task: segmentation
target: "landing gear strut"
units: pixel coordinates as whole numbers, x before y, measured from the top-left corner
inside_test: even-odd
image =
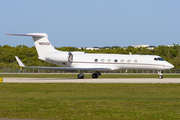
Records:
[[[159,75],[159,79],[163,79],[163,75],[162,75],[161,71],[157,71]]]
[[[84,71],[80,71],[80,72],[77,77],[79,79],[83,79],[84,77]]]
[[[99,74],[101,77],[101,73],[98,71],[96,71],[96,72],[92,74],[92,78],[98,78]]]

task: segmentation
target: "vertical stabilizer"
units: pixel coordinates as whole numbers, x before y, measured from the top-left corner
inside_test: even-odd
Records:
[[[46,54],[52,52],[57,51],[52,45],[48,39],[48,37],[46,33],[30,33],[26,34],[6,34],[8,35],[23,36],[32,36],[32,37],[34,41],[35,46],[39,57],[38,58],[43,60],[46,58],[44,58]]]
[[[35,46],[37,50],[39,57],[39,59],[44,59],[45,54],[56,51],[54,47],[52,45],[48,39],[48,35],[45,33],[31,33],[34,35],[38,34],[36,35],[43,35],[41,36],[32,36],[34,41]]]

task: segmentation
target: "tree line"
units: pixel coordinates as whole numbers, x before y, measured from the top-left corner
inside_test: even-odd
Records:
[[[161,56],[161,57],[175,66],[175,68],[180,68],[180,46],[175,44],[174,45],[173,47],[164,46],[160,46],[156,47],[152,50],[150,50],[146,48],[139,48],[127,47],[126,49],[118,46],[114,46],[109,48],[110,49],[101,48],[98,50],[87,50],[82,48],[80,49],[73,47],[54,47],[57,49],[63,51],[70,51],[68,52],[75,51],[81,51],[89,53],[98,53],[125,54],[129,54],[130,51],[131,53],[131,54],[150,55],[156,55]],[[0,46],[0,68],[18,68],[19,66],[16,61],[15,56],[18,56],[22,61],[25,65],[30,66],[57,66],[53,64],[52,64],[39,60],[38,61],[38,57],[35,46],[31,47],[28,47],[24,45],[19,45],[15,47],[12,47],[8,45],[3,45],[5,46]]]

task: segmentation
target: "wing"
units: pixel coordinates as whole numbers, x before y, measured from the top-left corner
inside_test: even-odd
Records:
[[[89,71],[108,71],[112,69],[107,68],[79,68],[65,67],[35,67],[31,66],[33,67],[29,66],[26,66],[26,68],[35,68],[47,70],[52,70],[65,71],[76,71],[80,70]]]
[[[29,66],[25,66],[20,59],[16,56],[15,57],[20,67],[33,68],[35,68],[47,70],[51,70],[66,71],[76,71],[80,70],[89,71],[108,71],[112,69],[107,68],[79,68],[65,67],[39,67]]]

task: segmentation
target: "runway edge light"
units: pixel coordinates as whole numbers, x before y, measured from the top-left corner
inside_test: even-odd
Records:
[[[0,83],[3,83],[3,78],[0,78]]]

